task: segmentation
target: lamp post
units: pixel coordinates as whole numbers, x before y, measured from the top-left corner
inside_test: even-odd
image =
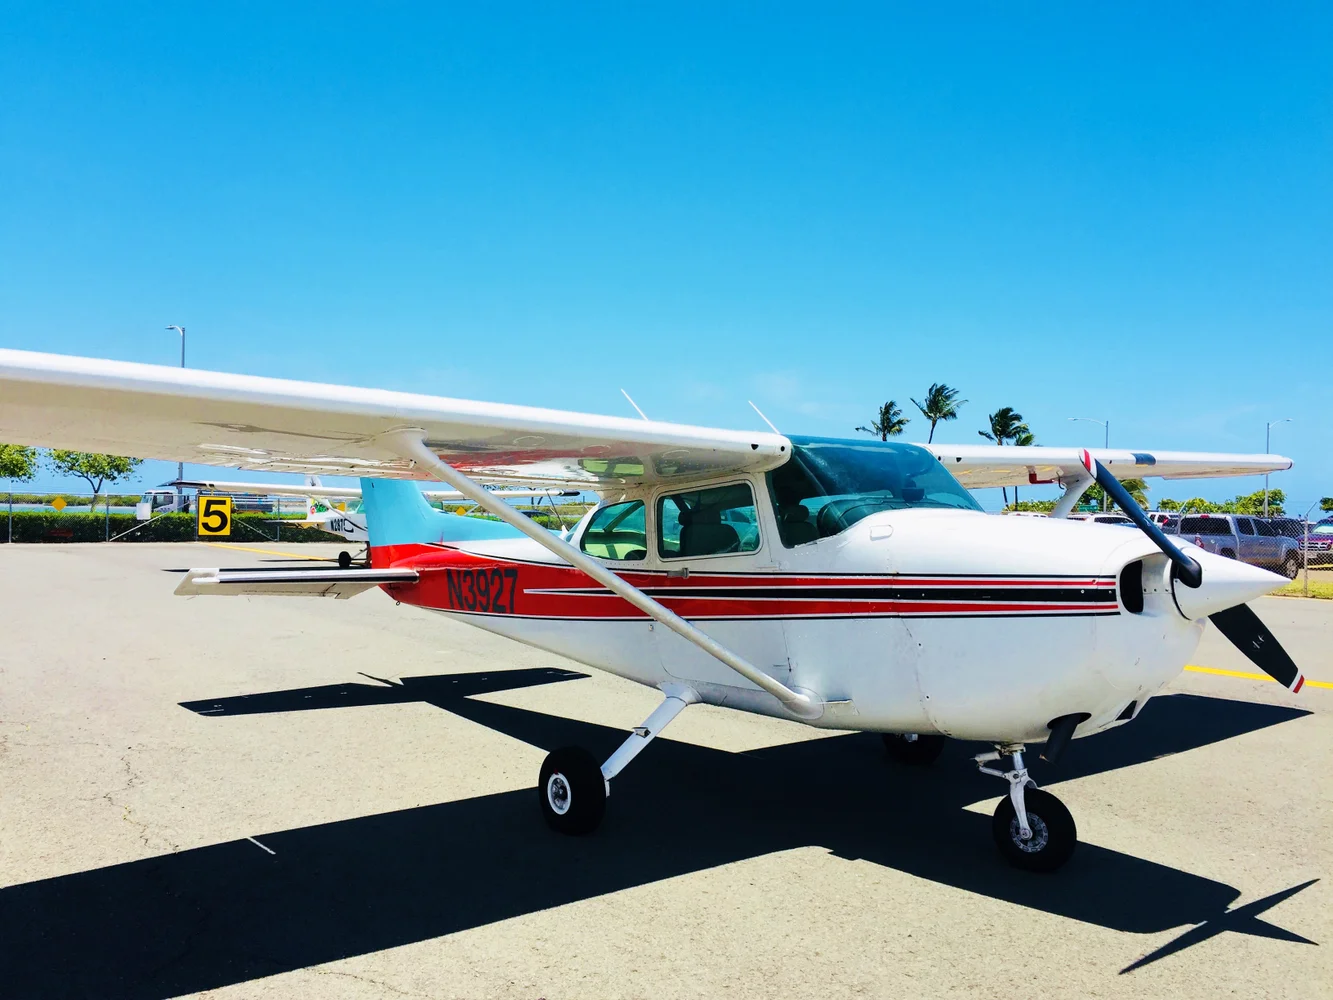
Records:
[[[1109,450],[1109,420],[1100,420],[1095,418],[1079,417],[1072,417],[1067,420],[1074,421],[1087,421],[1102,425],[1104,428],[1104,449]],[[1108,499],[1103,489],[1102,508],[1103,512],[1106,512],[1108,508]]]
[[[1291,418],[1283,418],[1279,420],[1266,423],[1266,437],[1265,454],[1269,453],[1270,449],[1271,435],[1271,430],[1272,426],[1285,422],[1291,422]],[[1269,474],[1265,473],[1263,515],[1266,519],[1269,515]]]
[[[184,326],[174,325],[169,325],[165,328],[178,331],[180,338],[181,351],[180,352],[180,366],[183,370],[185,366],[186,332]],[[178,511],[181,507],[182,487],[178,485],[176,488],[177,498],[176,507]],[[178,463],[178,472],[177,481],[183,480],[183,462]]]

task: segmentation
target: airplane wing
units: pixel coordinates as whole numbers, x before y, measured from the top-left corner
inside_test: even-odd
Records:
[[[1082,471],[1081,448],[987,446],[930,444],[925,445],[964,486],[970,489],[1048,483],[1079,476]],[[1169,479],[1207,478],[1256,475],[1292,468],[1290,458],[1269,454],[1237,454],[1163,451],[1141,452],[1106,449],[1089,449],[1092,455],[1119,479],[1159,477]]]
[[[386,438],[403,429],[422,428],[427,448],[475,481],[546,482],[592,490],[777,468],[790,454],[791,442],[779,433],[734,431],[415,394],[0,349],[0,441],[278,472],[431,479]],[[973,488],[1048,482],[1079,474],[1079,448],[964,446],[928,445],[965,486]],[[1280,456],[1097,450],[1092,455],[1119,477],[1195,478],[1260,474],[1290,468],[1291,460]]]
[[[207,568],[188,570],[174,593],[179,596],[223,595],[228,596],[270,596],[274,595],[328,597],[347,599],[366,590],[385,584],[416,582],[419,573],[409,569],[365,569],[268,570]]]
[[[406,393],[0,349],[0,441],[268,471],[417,479],[431,479],[382,438],[397,430],[422,428],[427,448],[468,476],[499,481],[551,482],[591,489],[772,469],[786,461],[791,445],[783,435],[767,432],[743,432]]]

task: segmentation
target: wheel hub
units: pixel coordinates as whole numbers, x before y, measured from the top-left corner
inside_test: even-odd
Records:
[[[570,808],[572,799],[569,783],[563,774],[557,772],[550,775],[547,782],[546,789],[547,801],[554,813],[561,815],[566,814]]]
[[[1010,822],[1010,835],[1015,845],[1021,850],[1027,853],[1037,853],[1044,849],[1049,842],[1049,831],[1044,821],[1034,813],[1028,810],[1027,817],[1032,836],[1024,840],[1017,816]]]

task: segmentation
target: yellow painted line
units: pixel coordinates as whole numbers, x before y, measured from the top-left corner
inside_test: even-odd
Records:
[[[206,542],[204,544],[232,551],[238,551],[290,558],[327,562],[332,560],[325,558],[275,550],[263,549],[228,543]]]
[[[1193,665],[1184,666],[1185,671],[1275,683],[1274,679],[1265,674],[1243,672]],[[1316,681],[1307,678],[1303,686],[1329,689],[1333,689],[1333,683]]]

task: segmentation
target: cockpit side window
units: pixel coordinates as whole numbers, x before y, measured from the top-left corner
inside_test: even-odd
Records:
[[[646,509],[643,501],[636,500],[610,505],[599,509],[592,517],[581,538],[580,547],[582,551],[597,558],[618,561],[643,561],[647,556]]]
[[[747,483],[740,483],[660,497],[657,508],[659,533],[658,550],[660,556],[667,559],[757,551],[760,543],[758,519],[753,492]]]

